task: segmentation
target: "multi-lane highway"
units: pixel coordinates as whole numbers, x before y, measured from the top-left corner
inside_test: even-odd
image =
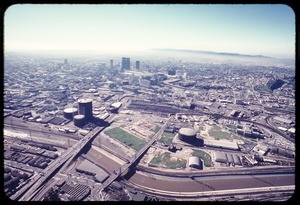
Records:
[[[210,113],[204,112],[200,110],[192,111],[188,110],[190,111],[179,113],[182,114],[199,115],[207,115],[212,116],[216,118],[220,118],[227,119],[235,121],[240,121],[247,122],[261,126],[270,130],[278,134],[291,142],[295,143],[295,139],[292,138],[284,133],[273,127],[267,124],[259,123],[261,122],[252,121],[248,119],[237,118],[228,116],[221,115],[216,113]]]
[[[64,164],[73,157],[77,155],[86,144],[88,143],[104,129],[104,127],[97,127],[83,138],[77,142],[70,148],[63,153],[51,164],[38,175],[37,175],[26,185],[22,188],[22,192],[20,190],[18,195],[14,195],[14,199],[19,199],[22,201],[26,201],[30,200],[34,197],[38,190],[48,178],[60,169],[63,164]],[[110,120],[112,117],[111,115]]]
[[[270,173],[263,175],[254,176],[253,174],[249,174],[242,177],[239,175],[234,176],[219,178],[215,175],[209,177],[203,181],[204,178],[186,178],[183,180],[175,176],[172,179],[165,176],[161,177],[150,177],[145,172],[137,172],[128,181],[129,183],[146,190],[156,192],[170,192],[169,194],[173,192],[197,192],[204,191],[204,189],[209,189],[210,191],[232,189],[239,189],[255,187],[280,186],[293,186],[295,181],[294,176],[294,172],[282,175],[278,174]],[[43,184],[55,173],[59,171],[62,167],[67,166],[70,161],[80,152],[80,150],[104,129],[103,127],[97,127],[97,128],[84,137],[63,153],[51,164],[39,174],[33,177],[17,194],[12,197],[12,199],[27,200],[33,199],[35,195],[39,193]],[[136,153],[132,159],[130,159],[128,163],[123,165],[117,172],[112,174],[107,181],[105,181],[103,185],[98,187],[94,193],[102,191],[121,175],[121,174],[127,170],[137,161],[160,136],[171,118],[171,116],[164,125],[155,135],[152,139],[147,142],[143,148]],[[230,117],[199,111],[195,111],[193,112],[187,112],[184,114],[192,114],[211,115],[218,118],[224,118],[232,120],[250,122],[262,126],[275,132],[286,138],[288,138],[276,129],[267,125],[245,119],[241,119]],[[240,187],[230,186],[233,184],[247,184],[250,186],[244,187]],[[184,189],[178,189],[178,187],[183,187]],[[236,181],[236,183],[232,183],[232,181]],[[113,118],[110,115],[110,120]]]
[[[196,197],[201,193],[205,192],[207,193],[217,191],[233,190],[237,190],[255,188],[260,188],[273,187],[273,188],[285,186],[295,186],[295,174],[291,172],[292,173],[288,173],[276,174],[272,173],[268,174],[267,172],[263,174],[231,175],[206,176],[202,176],[190,178],[183,178],[174,176],[172,177],[159,176],[151,174],[151,177],[149,174],[142,172],[138,172],[128,179],[129,183],[146,191],[153,194],[154,193],[159,195],[170,196],[183,197],[187,195],[191,196]]]
[[[111,175],[109,179],[105,181],[101,189],[101,191],[105,189],[108,186],[115,180],[125,171],[129,169],[149,148],[161,135],[168,124],[172,116],[171,116],[160,129],[152,138],[152,139],[147,142],[135,155],[129,162],[129,163],[123,165],[116,174]]]

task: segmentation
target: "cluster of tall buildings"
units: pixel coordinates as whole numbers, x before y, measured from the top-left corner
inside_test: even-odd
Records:
[[[131,69],[131,65],[130,58],[126,57],[122,57],[121,64],[121,68],[119,69],[124,70],[129,70]],[[116,68],[115,67],[114,62],[115,61],[111,59],[109,64],[109,68],[112,69]],[[135,68],[136,70],[140,70],[140,61],[135,61]],[[65,59],[64,64],[67,65],[68,63],[67,64],[67,59]],[[104,66],[106,65],[102,66],[102,67],[106,67]]]
[[[130,58],[122,57],[121,71],[122,70],[129,70],[130,68]]]
[[[121,71],[122,70],[129,70],[131,66],[130,62],[130,58],[124,57],[122,57]],[[135,65],[135,69],[138,70],[140,69],[140,61],[136,61]]]

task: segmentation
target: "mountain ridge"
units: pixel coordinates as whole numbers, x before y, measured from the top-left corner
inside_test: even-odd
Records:
[[[236,53],[219,52],[211,51],[196,50],[182,49],[177,49],[161,48],[154,48],[156,49],[151,49],[149,50],[164,51],[171,51],[180,52],[191,53],[208,54],[220,55],[231,56],[247,57],[251,57],[266,58],[272,58],[272,57],[261,55],[252,55]]]

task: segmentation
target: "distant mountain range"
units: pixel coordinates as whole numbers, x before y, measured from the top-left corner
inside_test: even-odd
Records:
[[[229,56],[244,57],[248,57],[265,58],[272,58],[272,57],[260,55],[248,55],[236,53],[217,52],[211,51],[194,50],[182,49],[150,49],[153,50],[160,51],[177,52],[193,53],[204,54],[212,54],[216,55]]]

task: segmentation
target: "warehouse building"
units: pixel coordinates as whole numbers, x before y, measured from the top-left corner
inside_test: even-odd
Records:
[[[95,180],[101,183],[103,183],[109,176],[103,169],[97,166],[91,162],[87,160],[83,160],[81,164],[76,167],[76,171],[82,173],[84,173],[88,175],[94,176]]]
[[[235,150],[239,150],[239,148],[237,144],[237,143],[232,142],[224,140],[218,140],[204,139],[204,146],[220,148],[225,149]]]
[[[215,155],[215,159],[216,157],[215,161],[221,163],[230,164],[234,166],[236,165],[241,166],[242,166],[242,164],[241,160],[239,156],[235,154],[226,153],[222,152],[216,152]]]
[[[61,192],[61,193],[69,195],[68,196],[68,200],[73,201],[81,201],[87,197],[90,194],[91,190],[87,185],[80,184],[76,184],[66,183],[60,188]]]

